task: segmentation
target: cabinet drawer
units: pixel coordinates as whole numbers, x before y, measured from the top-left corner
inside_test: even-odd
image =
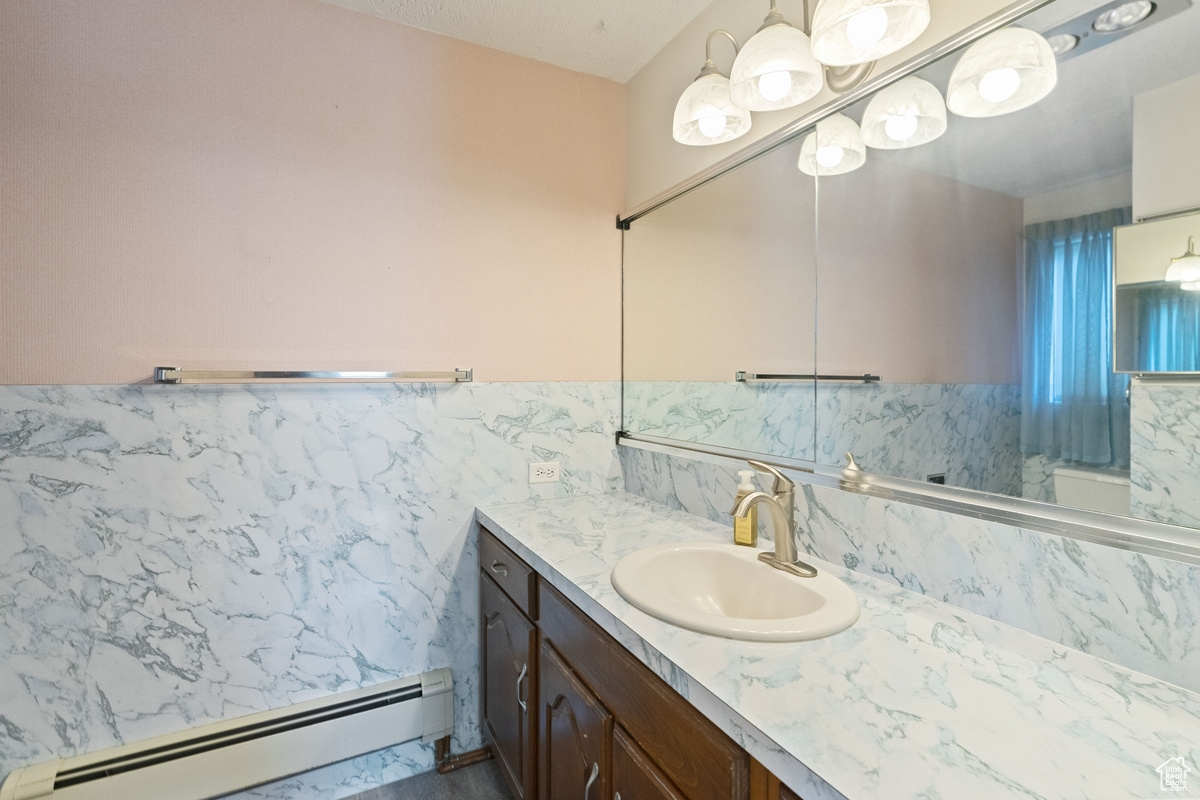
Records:
[[[692,800],[746,800],[749,795],[749,756],[714,725],[545,581],[538,586],[540,625],[545,640],[549,640],[577,674],[599,696],[631,738],[682,793]]]
[[[536,576],[532,569],[488,531],[481,526],[479,540],[479,561],[481,571],[494,580],[524,614],[531,619],[536,619],[536,608],[534,604],[534,584]]]

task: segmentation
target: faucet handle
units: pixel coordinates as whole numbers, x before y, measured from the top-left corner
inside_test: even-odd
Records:
[[[775,479],[772,491],[776,494],[784,493],[794,491],[795,483],[788,478],[775,468],[767,464],[758,461],[748,460],[747,463],[755,469],[759,471],[773,475]]]

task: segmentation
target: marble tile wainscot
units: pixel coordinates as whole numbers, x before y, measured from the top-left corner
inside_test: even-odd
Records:
[[[85,752],[446,666],[455,676],[456,750],[478,747],[476,538],[468,533],[476,503],[612,491],[621,484],[613,441],[620,409],[616,382],[440,385],[70,386],[0,388],[0,777],[18,766]],[[431,749],[412,743],[252,790],[246,798],[342,797],[432,768]],[[528,461],[562,460],[563,483],[531,487],[524,481]]]
[[[814,557],[833,562],[1092,655],[1195,691],[1200,690],[1200,567],[987,521],[804,483],[804,475],[796,472],[798,534],[802,548]],[[626,491],[726,525],[741,462],[711,457],[688,458],[632,447],[620,447]]]
[[[632,607],[611,587],[610,571],[624,555],[644,547],[676,541],[725,541],[730,536],[728,527],[627,494],[615,494],[480,507],[477,518],[540,574],[806,800],[936,798],[1158,798],[1178,795],[1159,791],[1158,765],[1175,756],[1200,764],[1200,695],[846,568],[818,560],[818,565],[843,579],[860,599],[863,614],[853,627],[829,638],[799,643],[749,643],[695,633],[658,620]]]
[[[1200,383],[1157,383],[1133,381],[1131,393],[1131,511],[1134,516],[1191,527],[1200,527],[1200,492],[1195,489],[1200,472]]]

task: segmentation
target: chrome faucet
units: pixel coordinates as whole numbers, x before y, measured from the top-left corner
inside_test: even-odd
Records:
[[[747,462],[754,469],[774,476],[773,495],[761,490],[745,495],[733,509],[732,514],[735,518],[746,518],[752,506],[757,503],[765,504],[770,513],[775,551],[760,553],[758,559],[778,569],[803,577],[814,577],[818,574],[816,568],[799,559],[795,535],[796,527],[794,512],[795,484],[775,468],[761,462],[751,460]]]

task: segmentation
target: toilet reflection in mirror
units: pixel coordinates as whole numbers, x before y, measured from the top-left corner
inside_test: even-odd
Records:
[[[805,176],[796,169],[796,152],[762,157],[635,221],[625,235],[626,307],[625,430],[840,466],[848,450],[868,473],[922,482],[943,475],[950,486],[1200,528],[1200,375],[1191,376],[1200,359],[1200,291],[1163,283],[1171,258],[1184,256],[1189,234],[1200,240],[1200,215],[1178,214],[1200,208],[1200,69],[1200,11],[1188,0],[1167,0],[1142,22],[1108,37],[1087,33],[1091,17],[1112,5],[1057,1],[1022,18],[1017,24],[1057,42],[1073,36],[1074,48],[1057,48],[1056,82],[1050,93],[1028,107],[1000,116],[970,118],[950,113],[940,135],[912,147],[867,147],[864,164],[846,174]],[[1125,277],[1127,241],[1156,238],[1155,229],[1168,230],[1151,279],[1162,297],[1150,298]],[[737,372],[882,376],[879,383],[823,381],[736,383]],[[944,96],[961,53],[954,53],[915,73]],[[864,127],[870,96],[838,112]],[[762,252],[770,252],[781,283],[763,282]],[[688,226],[698,233],[681,259],[676,241]],[[699,338],[672,335],[671,330],[700,331]],[[1151,372],[1177,373],[1169,384]]]

